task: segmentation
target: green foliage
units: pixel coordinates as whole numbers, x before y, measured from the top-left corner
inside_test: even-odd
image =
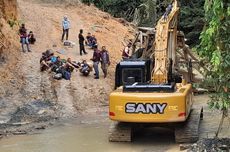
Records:
[[[230,29],[229,31],[230,23],[230,12],[229,14],[230,4],[225,0],[206,0],[204,10],[205,8],[205,13],[206,25],[200,37],[201,41],[200,48],[198,53],[204,58],[208,61],[209,65],[206,65],[209,67],[210,71],[208,75],[207,83],[210,83],[215,89],[216,93],[212,95],[209,104],[210,108],[213,108],[225,111],[230,107]]]
[[[18,25],[18,21],[11,19],[10,20],[9,19],[7,23],[10,25],[11,28],[13,28],[13,27]]]
[[[133,20],[133,23],[138,26],[142,26],[151,27],[155,26],[156,22],[157,14],[157,0],[145,0],[147,1],[138,6],[138,8],[136,8],[135,13]]]
[[[205,0],[193,0],[191,1],[185,0],[181,1],[179,2],[181,2],[180,15],[179,30],[183,31],[185,34],[187,41],[186,43],[191,46],[194,46],[200,43],[199,38],[200,34],[203,29],[204,23],[205,23],[204,18],[204,13],[205,13],[203,8]]]
[[[82,2],[89,5],[93,4],[102,10],[107,12],[116,17],[121,17],[131,22],[132,21],[139,26],[146,26],[153,27],[158,19],[162,16],[165,11],[165,9],[172,0],[134,0],[136,1],[130,0],[82,0]],[[180,5],[181,10],[179,24],[179,30],[183,31],[188,41],[186,43],[190,45],[195,45],[199,44],[199,37],[204,25],[204,10],[203,8],[204,4],[204,0],[196,0],[190,1],[188,0],[178,1],[182,3]]]
[[[105,11],[111,14],[116,17],[122,17],[128,20],[128,21],[132,21],[134,15],[135,9],[136,8],[146,0],[134,0],[136,1],[130,0],[82,0],[82,2],[88,4],[88,5],[92,3],[93,4],[104,11]]]

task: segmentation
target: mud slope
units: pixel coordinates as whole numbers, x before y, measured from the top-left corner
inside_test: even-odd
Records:
[[[0,129],[6,129],[15,124],[33,124],[39,122],[47,121],[58,118],[68,118],[86,114],[99,112],[107,110],[108,100],[108,94],[112,91],[114,79],[114,69],[117,62],[119,62],[121,54],[120,50],[122,49],[124,40],[131,38],[133,29],[127,25],[123,25],[106,13],[104,13],[92,6],[86,6],[81,4],[68,6],[58,5],[53,5],[39,1],[25,0],[18,0],[18,7],[16,7],[16,0],[14,7],[18,9],[18,18],[15,18],[18,23],[24,23],[29,31],[32,30],[35,34],[37,41],[35,45],[31,46],[32,52],[22,53],[18,40],[20,38],[17,36],[18,26],[13,31],[6,23],[7,18],[5,14],[5,19],[1,20],[4,24],[1,30],[3,34],[4,44],[10,47],[5,47],[2,55],[4,59],[4,72],[1,76],[1,85],[2,95],[0,99]],[[90,62],[90,58],[92,58],[93,50],[86,48],[89,55],[80,56],[77,36],[80,29],[84,29],[85,33],[90,32],[98,38],[99,46],[106,45],[111,56],[111,60],[112,64],[109,68],[109,76],[104,80],[101,70],[100,80],[94,80],[93,71],[89,77],[82,77],[80,73],[75,71],[72,75],[71,81],[62,80],[58,81],[53,80],[52,73],[46,72],[42,73],[38,70],[40,66],[39,61],[42,52],[50,48],[55,52],[61,50],[65,50],[65,54],[55,53],[65,59],[69,57],[78,62],[84,59]],[[77,44],[72,48],[67,48],[63,46],[60,40],[62,30],[61,25],[61,21],[64,15],[68,16],[71,22],[71,27],[69,39]],[[8,82],[12,84],[7,91],[6,87],[2,87],[7,83],[4,82]],[[15,49],[12,51],[11,47]],[[17,15],[17,12],[13,17]],[[10,55],[4,55],[10,53]]]
[[[110,68],[110,73],[109,77],[105,79],[101,76],[100,80],[93,80],[93,74],[87,78],[81,76],[78,72],[73,72],[72,79],[70,82],[64,80],[57,82],[58,86],[55,88],[58,103],[61,104],[66,111],[72,113],[76,109],[80,111],[87,111],[93,108],[98,108],[102,104],[107,104],[108,97],[108,93],[112,90],[114,70],[115,65],[120,59],[121,52],[120,51],[123,47],[122,43],[124,39],[130,37],[131,28],[123,25],[107,14],[100,11],[92,6],[90,7],[80,4],[76,6],[66,7],[60,5],[53,6],[49,4],[19,0],[19,6],[22,20],[26,23],[27,27],[35,32],[38,40],[37,44],[33,48],[33,53],[28,55],[33,60],[29,60],[27,65],[35,65],[31,67],[37,73],[32,75],[37,75],[41,74],[35,69],[38,69],[38,59],[42,51],[50,48],[56,51],[63,49],[65,50],[66,54],[61,56],[65,58],[71,57],[74,61],[80,61],[86,58],[89,62],[92,55],[93,51],[87,48],[88,55],[80,57],[77,42],[77,36],[80,29],[84,29],[85,33],[90,32],[96,35],[100,46],[106,45],[111,55],[112,64]],[[64,15],[68,16],[71,22],[70,39],[77,44],[74,48],[64,48],[60,41],[62,29],[61,28],[61,21]],[[39,98],[39,94],[35,94],[36,98]],[[58,46],[53,49],[52,45]]]
[[[17,28],[16,24],[12,29],[8,23],[10,21],[17,20],[17,4],[16,0],[10,0],[12,1],[5,0],[1,0],[0,3],[0,80],[1,78],[0,85],[0,97],[2,97],[11,94],[11,88],[14,85],[13,78],[17,76],[17,72],[14,72],[16,67],[15,65],[17,64],[19,54],[18,47],[19,49],[19,44],[17,34]]]

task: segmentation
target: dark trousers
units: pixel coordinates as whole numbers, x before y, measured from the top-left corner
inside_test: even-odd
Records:
[[[66,40],[68,40],[69,30],[70,29],[63,29],[62,40],[63,42],[64,38],[65,34],[66,36]]]
[[[79,46],[80,44],[80,55],[82,55],[82,51],[85,55],[86,53],[85,49],[84,44],[81,44],[80,42]]]

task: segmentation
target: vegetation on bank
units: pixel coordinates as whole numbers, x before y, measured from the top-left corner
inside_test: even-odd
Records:
[[[216,134],[217,137],[221,129],[223,122],[224,118],[228,117],[228,110],[230,107],[230,29],[229,31],[230,23],[230,5],[228,0],[206,0],[204,5],[205,13],[205,18],[206,24],[203,31],[200,36],[201,40],[199,51],[199,55],[207,61],[207,67],[209,67],[209,71],[207,75],[206,83],[207,83],[214,88],[215,93],[211,95],[211,99],[209,103],[210,108],[218,109],[222,111],[222,117],[219,128]]]

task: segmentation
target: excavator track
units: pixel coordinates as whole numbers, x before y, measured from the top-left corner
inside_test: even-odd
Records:
[[[109,141],[112,142],[130,142],[132,141],[132,137],[133,129],[132,124],[128,123],[120,122],[112,122],[109,129]]]
[[[180,125],[177,125],[175,128],[175,141],[178,143],[191,143],[196,142],[199,138],[199,132],[200,120],[202,120],[203,114],[203,108],[195,108],[197,109],[192,109],[189,117],[186,122]]]

